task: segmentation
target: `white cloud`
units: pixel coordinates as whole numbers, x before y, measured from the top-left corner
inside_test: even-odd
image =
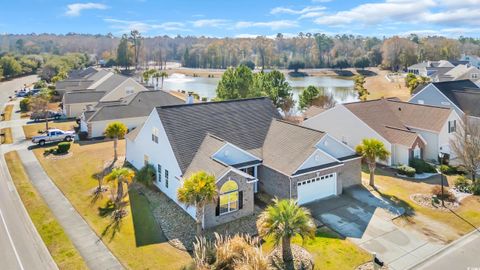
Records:
[[[108,8],[109,7],[105,5],[100,3],[73,3],[75,4],[70,4],[67,6],[67,10],[64,15],[71,16],[79,16],[82,11],[85,10],[97,9],[98,10],[103,10]]]
[[[229,20],[219,19],[202,19],[200,20],[192,21],[193,26],[196,27],[221,27],[226,25],[228,21]]]
[[[299,10],[283,7],[277,7],[273,8],[270,12],[272,14],[286,14],[297,15],[324,10],[326,9],[325,7],[321,6],[309,6]]]
[[[303,14],[298,18],[300,19],[317,18],[325,14],[324,12],[309,12],[304,14]]]
[[[114,19],[104,19],[104,21],[110,23],[110,27],[118,30],[118,33],[127,33],[133,30],[137,30],[142,33],[147,33],[153,30],[176,31],[190,31],[186,28],[184,23],[178,22],[151,23],[147,22],[135,21],[124,20]]]
[[[428,11],[429,8],[436,6],[435,2],[431,0],[386,0],[385,2],[377,3],[368,3],[357,6],[350,10],[342,11],[329,15],[324,16],[315,20],[316,23],[326,25],[335,25],[348,24],[356,22],[367,24],[373,24],[385,21],[404,21],[411,20],[413,21],[419,19],[419,16]]]
[[[234,27],[238,29],[245,28],[260,27],[269,28],[273,30],[277,30],[286,28],[290,28],[299,27],[298,22],[290,20],[279,20],[275,21],[261,22],[243,21],[237,22]]]

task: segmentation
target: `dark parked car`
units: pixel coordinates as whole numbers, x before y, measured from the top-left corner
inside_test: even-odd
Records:
[[[16,95],[18,97],[25,97],[29,95],[28,91],[22,90],[21,90],[17,92]]]
[[[53,111],[48,111],[44,112],[37,112],[32,113],[30,119],[36,121],[40,121],[46,119],[46,118],[50,120],[54,119],[55,120],[61,119],[63,116],[63,114],[59,112]]]

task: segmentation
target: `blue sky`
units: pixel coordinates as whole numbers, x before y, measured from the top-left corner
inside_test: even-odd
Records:
[[[100,34],[112,33],[116,36],[137,28],[146,36],[165,35],[199,35],[219,37],[231,37],[265,35],[272,36],[278,33],[283,33],[287,36],[304,32],[334,34],[359,34],[379,37],[415,33],[422,35],[467,36],[480,37],[480,0],[365,0],[361,1],[325,0],[185,0],[89,0],[85,1],[41,0],[2,1],[0,13],[0,33],[66,33],[70,32]]]

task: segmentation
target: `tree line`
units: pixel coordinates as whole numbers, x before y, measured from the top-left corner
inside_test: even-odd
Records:
[[[120,65],[117,60],[127,65],[141,66],[153,62],[160,66],[164,65],[166,61],[177,61],[188,67],[225,69],[232,66],[238,66],[242,63],[251,63],[260,68],[288,68],[291,63],[296,63],[305,68],[343,68],[350,67],[363,68],[369,66],[380,66],[394,70],[404,69],[411,64],[427,60],[458,59],[462,53],[480,55],[480,39],[465,37],[455,39],[438,36],[419,37],[413,34],[409,36],[384,38],[344,35],[329,36],[321,33],[302,33],[294,37],[286,37],[279,33],[275,38],[260,37],[252,38],[219,38],[187,36],[168,37],[170,36],[142,37],[138,30],[128,36],[116,37],[110,34],[104,35],[87,35],[71,33],[66,35],[43,34],[19,35],[0,35],[0,51],[21,54],[21,55],[47,53],[58,55],[75,52],[88,54],[100,60]],[[119,54],[119,47],[124,46],[127,40],[128,61]]]
[[[92,62],[87,54],[77,53],[67,53],[64,55],[57,55],[44,53],[40,54],[33,54],[23,55],[16,53],[4,53],[0,55],[0,79],[6,79],[19,76],[38,73],[42,79],[48,82],[53,82],[66,78],[68,73],[72,69],[76,69],[90,65]]]

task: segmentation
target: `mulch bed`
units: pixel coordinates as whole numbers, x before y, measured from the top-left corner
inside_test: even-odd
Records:
[[[364,264],[363,264],[357,267],[356,270],[373,270],[374,268],[373,262],[369,262]],[[384,265],[383,267],[378,268],[376,269],[383,270],[388,270],[388,267]]]
[[[73,156],[73,152],[71,151],[67,152],[69,153],[63,154],[52,154],[54,153],[45,156],[46,159],[53,160],[58,160],[65,159],[69,158]]]
[[[303,248],[297,245],[293,244],[291,246],[292,252],[294,259],[294,269],[288,269],[291,270],[313,270],[314,268],[313,258],[311,254]],[[279,247],[273,250],[269,255],[270,262],[274,270],[275,269],[287,269],[283,262],[281,248]]]
[[[445,207],[442,207],[442,204],[440,199],[436,204],[432,198],[433,196],[429,194],[414,194],[409,197],[412,200],[419,205],[428,208],[436,210],[443,211],[447,212],[447,211],[456,209],[460,206],[458,202],[445,201]]]

